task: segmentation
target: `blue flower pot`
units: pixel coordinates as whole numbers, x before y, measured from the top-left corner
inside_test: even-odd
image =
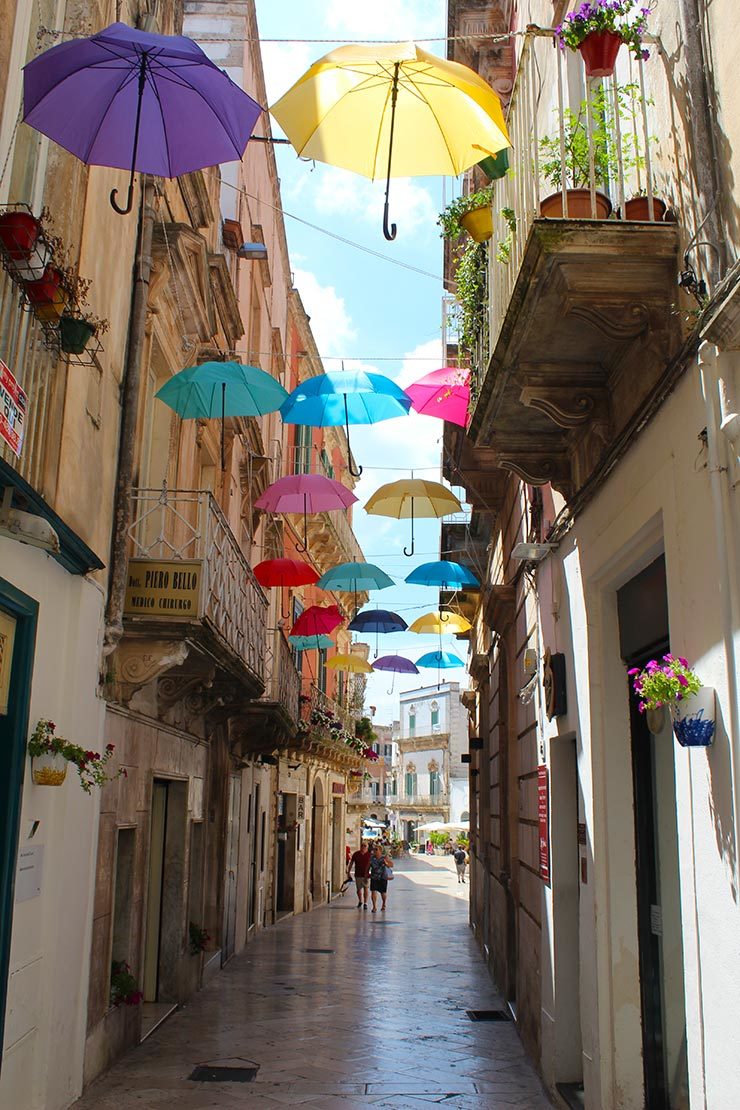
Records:
[[[715,703],[714,688],[703,687],[698,693],[677,703],[673,710],[674,719],[673,726],[676,738],[681,746],[688,747],[700,746],[704,747],[712,744],[715,732]]]

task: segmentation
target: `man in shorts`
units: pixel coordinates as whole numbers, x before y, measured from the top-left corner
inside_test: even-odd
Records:
[[[358,900],[357,908],[368,909],[368,894],[370,882],[370,869],[371,855],[367,841],[363,840],[361,844],[361,849],[352,854],[347,867],[347,878],[352,879],[352,870],[354,866],[354,876]]]

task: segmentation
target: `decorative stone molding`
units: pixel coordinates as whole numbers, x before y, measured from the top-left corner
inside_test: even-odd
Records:
[[[113,655],[113,667],[115,678],[112,684],[113,700],[128,705],[134,694],[160,675],[174,667],[180,666],[188,656],[190,646],[183,641],[160,640],[129,637],[125,636],[116,649]]]
[[[516,612],[516,588],[513,584],[505,585],[501,584],[490,587],[489,591],[484,603],[484,620],[494,631],[500,634],[504,634],[515,618]]]

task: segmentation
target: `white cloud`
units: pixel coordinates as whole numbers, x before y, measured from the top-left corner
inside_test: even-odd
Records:
[[[331,0],[324,11],[327,25],[347,35],[348,39],[384,39],[400,41],[422,39],[426,36],[439,36],[445,33],[445,6],[443,0],[374,0],[373,4],[359,3],[348,3],[344,0]]]
[[[299,292],[307,313],[311,319],[311,328],[320,354],[342,354],[347,348],[347,344],[354,342],[356,338],[356,332],[346,308],[344,299],[338,294],[334,286],[322,286],[312,272],[298,269],[294,271],[294,283]]]
[[[381,181],[373,182],[350,172],[326,166],[318,176],[313,200],[316,210],[324,215],[334,215],[340,213],[377,225],[382,223],[384,203],[385,183]],[[428,189],[407,178],[391,179],[390,198],[390,220],[397,224],[399,238],[422,228],[435,228],[439,208]]]
[[[285,93],[315,60],[316,47],[306,43],[290,43],[262,42],[261,49],[268,103],[270,106]],[[276,120],[272,118],[272,125],[275,132],[282,134]]]

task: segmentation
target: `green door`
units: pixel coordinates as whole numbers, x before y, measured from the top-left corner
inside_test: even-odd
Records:
[[[3,1041],[12,925],[14,888],[26,743],[29,723],[29,706],[38,604],[0,577],[0,815],[0,957],[0,1047]]]

